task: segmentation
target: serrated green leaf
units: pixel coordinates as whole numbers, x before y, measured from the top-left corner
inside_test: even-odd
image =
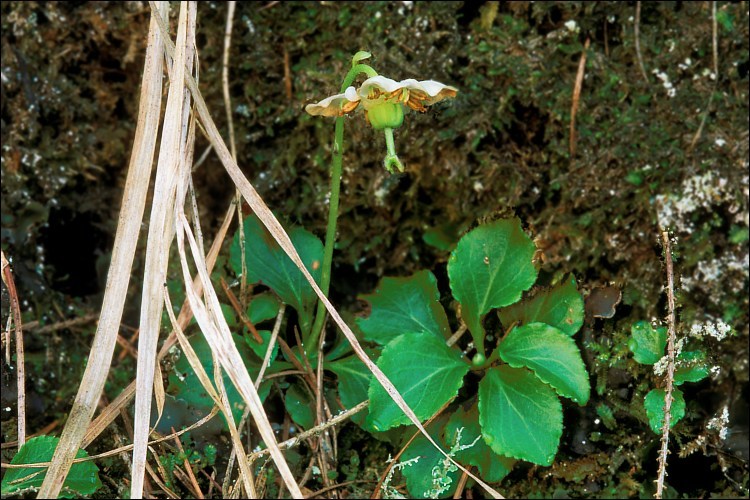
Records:
[[[459,473],[458,469],[446,471],[443,464],[444,457],[427,439],[421,433],[404,452],[399,461],[404,462],[419,457],[418,461],[401,469],[406,481],[407,488],[412,498],[444,498],[453,494],[458,483]],[[441,416],[428,426],[427,431],[436,442],[441,443],[439,437],[448,419],[447,416]],[[443,483],[447,486],[446,490],[438,494],[434,494],[437,487],[433,477],[433,470],[436,466]]]
[[[284,400],[286,409],[293,421],[304,429],[309,429],[315,426],[315,403],[310,394],[297,384],[292,384],[286,392]]]
[[[536,248],[530,238],[523,232],[520,222],[516,217],[479,226],[464,236],[452,253],[448,263],[448,274],[453,295],[461,304],[461,314],[473,337],[478,353],[484,351],[484,329],[481,323],[484,317],[491,309],[510,305],[519,300],[523,291],[532,286],[537,276],[537,270],[532,262]]]
[[[476,443],[469,448],[457,452],[454,458],[460,463],[478,466],[482,479],[490,483],[500,482],[511,470],[517,460],[498,455],[481,438],[475,442],[476,438],[481,436],[481,428],[479,422],[478,406],[474,404],[466,411],[460,406],[450,418],[446,426],[444,434],[444,441],[449,448],[455,444],[458,430],[462,428],[460,442],[461,446]]]
[[[440,296],[435,276],[429,271],[425,270],[405,278],[391,277],[383,278],[373,294],[358,297],[370,303],[371,312],[368,318],[358,318],[356,321],[363,334],[365,339],[384,345],[405,332],[430,332],[443,339],[450,335],[448,322],[445,312],[439,301]]]
[[[168,392],[177,399],[186,402],[190,407],[203,410],[206,414],[213,408],[214,402],[201,384],[184,354],[178,359],[168,377],[169,381]],[[213,361],[210,347],[202,334],[199,333],[191,336],[188,340],[209,377],[213,380]],[[242,337],[232,334],[234,342],[247,369],[254,380],[260,369],[260,360],[252,352]],[[235,421],[238,423],[245,406],[243,399],[227,374],[223,372],[223,381]],[[263,402],[270,392],[271,383],[263,382],[259,388],[259,397]]]
[[[350,409],[368,398],[368,391],[372,374],[362,361],[355,354],[332,362],[326,362],[325,367],[335,373],[338,379],[339,398],[346,409]],[[367,408],[352,416],[352,420],[359,425],[363,425],[368,412]],[[371,359],[377,360],[380,354],[380,350],[370,349],[366,349],[366,352]]]
[[[300,317],[300,325],[305,332],[309,329],[312,319],[312,308],[316,301],[316,295],[302,273],[291,260],[262,225],[256,216],[252,215],[244,220],[245,248],[245,256],[248,273],[248,282],[253,283],[261,282],[273,290],[283,302],[295,308]],[[319,283],[323,254],[323,245],[316,236],[302,228],[297,227],[288,231],[289,236],[306,267],[315,280]],[[240,274],[242,269],[240,257],[239,230],[233,239],[230,249],[230,263],[235,273]]]
[[[665,412],[664,411],[666,390],[662,389],[652,389],[646,396],[644,400],[644,404],[651,429],[657,434],[661,434],[664,421]],[[679,389],[674,388],[672,392],[673,399],[670,411],[670,429],[680,420],[684,417],[686,406],[683,394]]]
[[[634,355],[634,358],[638,363],[651,365],[659,361],[664,355],[667,339],[667,329],[664,327],[654,328],[649,321],[639,321],[632,325],[631,330],[631,337],[628,341],[628,346]]]
[[[709,376],[710,370],[707,364],[705,352],[701,351],[682,351],[678,356],[674,376],[674,385],[680,385],[686,382],[697,382]]]
[[[58,496],[62,498],[72,498],[90,495],[97,491],[102,485],[98,474],[99,470],[93,461],[73,463]],[[30,464],[42,462],[50,462],[60,439],[53,436],[38,436],[27,441],[13,458],[10,464],[17,465]],[[6,469],[2,482],[2,493],[3,497],[17,491],[29,488],[36,488],[40,487],[47,473],[47,468],[26,467],[28,468],[12,468]],[[85,450],[79,449],[75,458],[82,458],[90,456]]]
[[[499,311],[500,319],[506,328],[510,327],[515,321],[523,325],[535,322],[546,323],[557,328],[570,336],[574,335],[584,323],[584,301],[577,289],[575,278],[571,275],[567,280],[552,288],[537,293],[532,299],[511,305]]]
[[[479,383],[479,418],[484,440],[494,452],[500,455],[526,460],[544,466],[550,466],[557,452],[562,432],[562,407],[558,397],[550,386],[540,381],[529,369],[504,366],[491,368]]]
[[[247,315],[250,321],[254,325],[268,320],[273,319],[277,316],[280,305],[278,299],[271,293],[264,292],[253,297],[248,306],[247,311]]]
[[[569,398],[583,406],[588,402],[590,391],[589,378],[580,351],[572,338],[562,331],[545,323],[531,323],[513,329],[502,342],[498,348],[500,357],[514,368],[526,367],[530,369],[543,381],[551,385],[559,395]]]
[[[446,346],[444,341],[431,332],[404,333],[392,341],[384,348],[377,364],[399,391],[406,402],[421,421],[430,417],[445,403],[455,397],[463,382],[463,378],[469,369],[469,365],[462,361],[457,351]],[[377,380],[373,378],[370,383],[368,394],[370,402],[367,424],[376,430],[383,431],[396,426],[410,423],[409,419],[396,405]]]

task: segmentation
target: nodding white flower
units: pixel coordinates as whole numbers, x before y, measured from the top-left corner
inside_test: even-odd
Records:
[[[404,106],[419,112],[425,112],[427,107],[446,98],[456,97],[458,89],[433,80],[419,81],[412,79],[397,81],[381,76],[373,76],[364,81],[358,89],[350,85],[343,93],[331,96],[317,103],[308,104],[305,109],[312,116],[334,116],[339,117],[354,111],[361,105],[369,122],[375,130],[384,130],[386,139],[387,153],[384,160],[384,167],[392,174],[394,167],[403,172],[404,168],[396,154],[393,138],[393,129],[402,126],[404,115]]]
[[[342,93],[327,98],[317,103],[307,105],[305,109],[310,114],[316,116],[341,116],[355,110],[361,104],[365,111],[369,122],[376,130],[399,127],[403,121],[403,107],[407,106],[416,111],[425,112],[427,107],[446,98],[456,97],[457,89],[433,80],[419,81],[412,79],[397,81],[381,76],[374,76],[364,81],[358,90],[351,86]]]

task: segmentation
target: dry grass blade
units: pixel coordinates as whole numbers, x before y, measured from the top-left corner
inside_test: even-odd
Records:
[[[176,50],[174,56],[161,140],[148,232],[140,316],[135,406],[133,468],[131,494],[134,499],[143,496],[143,483],[147,453],[147,444],[150,428],[152,393],[156,361],[156,354],[163,303],[162,286],[166,278],[170,243],[174,236],[174,210],[176,183],[184,149],[184,138],[188,128],[185,110],[190,107],[185,95],[183,83],[187,66],[192,67],[191,49],[195,45],[190,42],[195,23],[195,4],[182,2],[178,21]]]
[[[167,290],[165,288],[165,300],[167,304],[167,310],[175,332],[181,347],[191,367],[198,378],[201,384],[215,403],[221,410],[224,415],[229,427],[234,449],[242,456],[243,449],[239,433],[235,425],[230,406],[223,402],[214,388],[198,357],[183,332],[173,313]],[[251,477],[251,470],[247,460],[240,460],[240,467],[247,494],[252,497],[257,497]]]
[[[93,415],[105,383],[117,337],[132,267],[132,263],[144,210],[150,177],[159,120],[162,92],[162,64],[163,42],[155,21],[151,20],[140,97],[138,121],[124,192],[123,199],[101,313],[89,359],[75,401],[49,469],[38,494],[39,498],[53,498],[58,495]],[[167,2],[160,2],[159,8],[165,16],[168,6]]]
[[[91,424],[80,447],[85,449],[117,416],[121,410],[130,402],[135,394],[135,381],[133,381],[103,410]],[[224,221],[218,232],[206,259],[209,273],[213,270],[220,249],[233,219],[234,207],[230,206],[226,213]],[[192,312],[186,299],[177,318],[178,324],[184,329],[192,318]],[[176,335],[173,331],[163,345],[158,355],[158,361],[163,358],[177,341]],[[199,295],[202,291],[202,286],[197,276],[193,286]]]

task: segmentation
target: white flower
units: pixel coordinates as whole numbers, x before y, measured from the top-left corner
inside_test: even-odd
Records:
[[[368,118],[375,129],[400,127],[403,117],[403,106],[407,106],[416,111],[425,112],[427,107],[446,98],[455,97],[457,89],[433,80],[418,81],[414,79],[397,81],[381,76],[374,76],[364,81],[358,90],[351,86],[346,89],[344,93],[331,96],[317,103],[308,104],[305,109],[310,114],[314,116],[340,116],[353,111],[361,104],[368,114]]]

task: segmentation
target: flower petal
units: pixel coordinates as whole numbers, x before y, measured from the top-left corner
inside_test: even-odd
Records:
[[[430,105],[449,97],[455,97],[458,90],[454,87],[446,85],[434,80],[418,81],[414,79],[408,79],[400,81],[396,81],[386,77],[380,76],[375,76],[365,80],[359,90],[359,96],[363,99],[367,99],[370,94],[372,89],[375,88],[381,93],[385,93],[390,94],[402,88],[410,90],[416,90],[423,94],[427,97],[419,99],[423,105]]]
[[[341,116],[346,112],[341,108],[349,103],[360,101],[353,86],[348,87],[344,93],[334,95],[320,101],[321,102],[308,104],[305,108],[306,112],[314,116]],[[354,108],[348,110],[350,111]]]
[[[371,89],[376,88],[382,93],[390,93],[404,87],[403,82],[398,82],[389,78],[378,75],[379,76],[371,77],[364,81],[359,90],[359,94],[361,98],[367,99]]]
[[[405,86],[409,90],[417,90],[426,93],[428,97],[421,100],[424,105],[431,105],[443,99],[455,97],[458,89],[433,80],[420,81],[418,82],[412,79],[406,80],[402,83],[410,82]]]

